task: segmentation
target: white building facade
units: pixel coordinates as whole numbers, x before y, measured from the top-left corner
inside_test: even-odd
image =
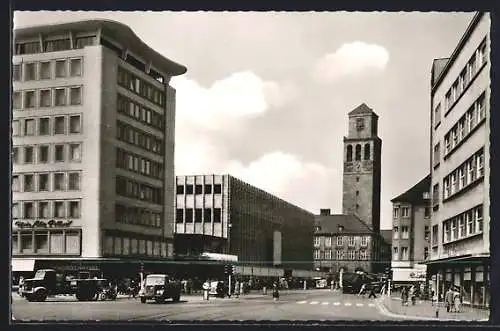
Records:
[[[431,194],[432,201],[430,259],[428,266],[428,274],[441,294],[451,286],[460,286],[464,302],[481,307],[488,307],[490,303],[490,281],[489,277],[490,255],[490,216],[489,212],[490,200],[489,194],[490,162],[490,109],[489,105],[490,93],[490,14],[477,13],[450,58],[435,60],[433,65],[431,99]]]

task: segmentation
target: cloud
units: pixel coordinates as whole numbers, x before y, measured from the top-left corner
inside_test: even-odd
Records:
[[[250,71],[246,71],[233,74],[223,79],[216,81],[208,88],[202,86],[197,82],[182,76],[172,79],[172,85],[177,91],[177,120],[182,123],[188,123],[196,129],[209,130],[226,130],[235,131],[233,126],[246,119],[262,115],[271,109],[282,107],[293,97],[295,90],[291,85],[282,85],[273,81],[265,81]]]
[[[389,60],[389,52],[382,46],[375,44],[370,44],[359,41],[342,44],[334,53],[327,54],[317,61],[314,68],[314,77],[321,81],[333,81],[337,79],[349,76],[358,76],[362,74],[378,72],[383,71],[387,65]]]
[[[245,166],[237,161],[230,161],[227,166],[227,172],[254,186],[258,187],[287,201],[312,212],[316,212],[323,207],[333,207],[339,212],[337,204],[341,199],[340,191],[341,183],[336,183],[339,177],[336,170],[328,168],[321,164],[302,160],[295,155],[289,154],[280,151],[276,151],[264,155]],[[335,196],[334,200],[331,196]]]

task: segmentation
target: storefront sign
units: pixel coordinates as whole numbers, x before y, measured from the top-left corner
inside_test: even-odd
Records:
[[[25,221],[21,221],[19,220],[14,222],[14,226],[21,228],[37,228],[58,227],[68,227],[72,224],[72,220],[65,220],[67,221],[59,220],[51,220],[47,221],[37,220],[33,222]]]
[[[424,279],[426,278],[426,274],[424,270],[424,272],[418,271],[420,272],[411,272],[409,275],[410,278],[420,279]]]
[[[426,266],[422,266],[424,267],[414,268],[393,268],[393,281],[398,282],[406,282],[425,281],[426,277]]]

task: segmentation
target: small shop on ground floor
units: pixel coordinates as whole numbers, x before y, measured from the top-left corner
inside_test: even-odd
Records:
[[[490,288],[490,259],[489,255],[465,255],[465,256],[429,261],[427,271],[427,278],[434,292],[439,294],[440,301],[449,288],[456,287],[460,289],[461,296],[463,304],[470,305],[474,307],[488,309],[490,306],[491,293]]]

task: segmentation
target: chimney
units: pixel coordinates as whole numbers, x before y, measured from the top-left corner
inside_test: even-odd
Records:
[[[331,215],[331,210],[329,209],[320,209],[320,215],[325,216]]]

